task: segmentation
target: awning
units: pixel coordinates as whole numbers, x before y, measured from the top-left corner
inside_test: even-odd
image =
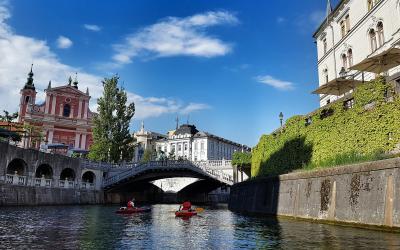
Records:
[[[337,78],[321,86],[312,92],[314,94],[324,94],[331,95],[340,96],[352,90],[359,85],[362,84],[362,81],[351,79],[341,78]]]
[[[12,131],[2,128],[0,128],[0,137],[6,138],[10,138],[14,141],[21,141],[21,136],[18,134]]]
[[[400,65],[400,49],[398,48],[391,48],[379,54],[365,59],[361,62],[351,67],[350,68],[350,69],[364,72],[372,72],[378,74],[379,74],[397,66]]]

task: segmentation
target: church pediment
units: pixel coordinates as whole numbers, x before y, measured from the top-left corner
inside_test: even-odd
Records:
[[[68,94],[83,96],[88,97],[88,95],[78,89],[75,88],[71,86],[67,85],[68,86],[62,86],[56,87],[49,89],[47,89],[47,92],[62,92]]]

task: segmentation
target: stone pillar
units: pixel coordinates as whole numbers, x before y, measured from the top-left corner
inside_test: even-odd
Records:
[[[83,100],[79,99],[78,110],[78,118],[81,118],[82,112],[82,101]]]
[[[46,95],[45,106],[45,114],[48,114],[49,113],[49,109],[50,105],[49,107],[50,103],[50,95]]]
[[[54,115],[55,115],[56,101],[56,95],[53,95],[52,101],[51,114]]]
[[[86,149],[86,144],[87,134],[82,134],[82,137],[80,147],[82,149]]]
[[[84,119],[87,119],[88,117],[88,108],[89,102],[87,101],[85,102],[84,111]]]
[[[48,142],[49,144],[53,142],[53,138],[54,132],[53,130],[49,130],[48,138]]]
[[[80,133],[76,133],[75,141],[74,148],[79,148],[80,136],[81,134]]]
[[[60,107],[59,116],[62,116],[63,114],[63,104],[60,104]]]

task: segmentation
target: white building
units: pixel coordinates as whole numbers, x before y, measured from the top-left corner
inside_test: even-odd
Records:
[[[157,152],[162,152],[171,157],[187,159],[194,161],[219,160],[231,160],[232,156],[235,151],[250,151],[249,147],[231,141],[211,134],[210,133],[198,131],[194,125],[183,124],[175,131],[169,134],[168,138],[161,139],[156,141],[156,146]]]
[[[375,78],[375,73],[361,72],[349,70],[349,67],[359,63],[365,59],[383,52],[395,46],[399,46],[400,36],[400,0],[341,0],[333,11],[329,0],[328,2],[327,17],[316,31],[313,37],[315,38],[318,52],[318,64],[319,84],[320,86],[340,77],[340,72],[346,72],[346,75],[354,75],[354,79],[367,81]],[[385,73],[389,80],[400,82],[400,67],[396,67]],[[323,106],[341,97],[340,96],[326,95],[320,95],[320,106]]]
[[[136,140],[136,144],[133,161],[137,162],[141,161],[142,158],[145,150],[149,150],[154,151],[156,150],[155,145],[155,141],[165,138],[167,138],[167,136],[162,134],[149,131],[146,131],[144,127],[144,122],[142,122],[141,127],[141,129],[133,134],[133,136]]]

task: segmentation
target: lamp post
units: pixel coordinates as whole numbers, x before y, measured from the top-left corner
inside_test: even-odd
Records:
[[[283,117],[284,117],[282,112],[281,111],[279,115],[280,123],[281,128],[283,125]]]
[[[342,66],[340,73],[339,71],[339,76],[343,79],[345,79],[347,74],[346,69],[343,67]]]

